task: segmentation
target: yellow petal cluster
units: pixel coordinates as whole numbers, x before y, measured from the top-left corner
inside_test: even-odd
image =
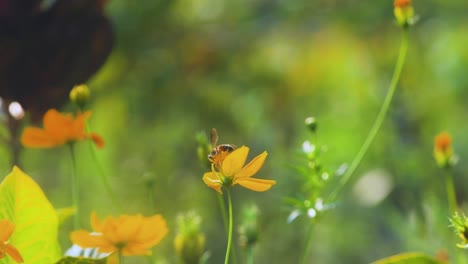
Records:
[[[120,251],[124,256],[137,255],[150,255],[151,251],[149,249],[159,243],[168,232],[165,220],[161,215],[155,215],[148,217],[144,217],[140,214],[134,215],[122,215],[118,217],[107,217],[101,222],[94,211],[91,216],[91,224],[94,232],[88,232],[84,230],[73,231],[70,236],[73,243],[85,248],[98,248],[99,253],[111,253]]]
[[[203,175],[203,180],[208,187],[212,188],[221,194],[222,194],[221,187],[230,187],[238,184],[248,189],[259,192],[267,191],[272,185],[276,184],[276,181],[253,178],[251,176],[255,175],[262,167],[267,156],[268,155],[266,151],[256,157],[245,166],[244,166],[249,152],[249,148],[245,146],[242,146],[225,157],[219,167],[219,171],[215,170],[215,166],[212,166],[212,171],[208,172]]]

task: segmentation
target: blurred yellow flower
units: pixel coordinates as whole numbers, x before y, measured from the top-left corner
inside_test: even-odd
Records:
[[[144,217],[140,214],[134,215],[122,215],[118,217],[107,217],[101,222],[94,211],[91,216],[91,224],[94,232],[88,232],[84,230],[73,231],[70,236],[73,243],[84,248],[98,248],[99,253],[111,253],[120,251],[122,255],[126,256],[137,255],[149,255],[152,253],[149,249],[159,243],[168,232],[165,220],[161,215],[155,215],[148,217]]]
[[[203,180],[207,186],[214,189],[222,195],[221,187],[230,187],[238,184],[248,189],[259,192],[267,191],[272,185],[276,184],[276,181],[253,178],[250,178],[259,171],[263,164],[267,156],[267,152],[265,151],[256,157],[244,167],[249,151],[249,147],[242,146],[226,156],[220,165],[218,172],[213,164],[212,171],[208,172],[203,175]]]
[[[434,142],[434,157],[438,165],[443,168],[445,167],[449,167],[455,165],[457,161],[457,157],[454,153],[452,145],[452,139],[450,135],[446,132],[442,132],[435,137]]]
[[[98,135],[94,133],[87,133],[85,130],[85,122],[90,117],[91,112],[78,113],[75,119],[71,114],[63,114],[54,109],[49,109],[44,116],[43,121],[44,128],[30,127],[26,127],[23,132],[21,139],[21,143],[26,147],[37,148],[49,148],[63,145],[67,143],[89,139],[93,140],[98,148],[102,148],[104,145],[103,139]]]
[[[12,245],[9,243],[9,239],[14,230],[15,226],[15,225],[8,220],[4,219],[0,221],[0,259],[4,258],[8,254],[15,262],[19,263],[23,263],[23,259],[21,255],[17,249]]]

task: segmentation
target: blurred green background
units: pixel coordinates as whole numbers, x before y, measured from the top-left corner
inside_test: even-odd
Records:
[[[235,221],[240,221],[241,206],[256,203],[261,209],[261,231],[254,263],[298,263],[303,249],[309,220],[303,218],[288,224],[287,217],[290,212],[283,199],[298,194],[301,184],[291,166],[301,165],[297,157],[303,141],[311,138],[302,120],[308,116],[315,116],[319,123],[318,143],[328,146],[322,159],[329,168],[336,168],[352,160],[364,140],[382,102],[391,77],[399,46],[401,31],[394,22],[392,1],[322,0],[141,0],[137,1],[109,0],[106,9],[115,33],[115,46],[107,62],[88,83],[92,92],[91,127],[105,138],[107,146],[97,154],[104,170],[124,207],[124,212],[114,208],[105,191],[98,167],[92,159],[88,143],[78,145],[78,170],[82,178],[83,224],[89,228],[89,212],[96,210],[99,216],[142,213],[162,213],[168,222],[170,233],[154,250],[156,263],[176,263],[173,247],[177,214],[194,209],[203,217],[202,228],[206,235],[206,248],[212,253],[208,263],[221,263],[224,258],[226,237],[215,192],[205,186],[201,178],[206,169],[198,161],[196,134],[216,127],[220,137],[219,142],[250,146],[250,159],[266,149],[270,154],[258,177],[277,180],[277,184],[267,193],[255,193],[236,186],[233,192]],[[370,151],[340,198],[339,206],[324,215],[314,227],[313,240],[309,263],[365,263],[403,251],[422,251],[434,256],[441,249],[455,252],[455,237],[449,228],[443,173],[436,165],[432,156],[434,136],[445,129],[453,135],[455,151],[461,157],[454,174],[459,204],[464,208],[468,190],[464,184],[468,167],[464,161],[468,154],[467,130],[468,90],[468,3],[464,0],[415,0],[414,5],[420,21],[410,31],[410,45],[406,64],[390,112]],[[70,161],[68,149],[64,147],[50,150],[24,149],[21,157],[23,170],[39,182],[56,208],[70,206]],[[377,188],[367,181],[359,190],[355,184],[361,175],[383,176],[389,193],[376,202],[368,202],[365,194]],[[5,176],[10,170],[7,149],[2,149],[0,172]],[[60,235],[65,249],[68,245],[67,230]],[[134,263],[143,263],[142,259],[135,258]],[[72,111],[72,106],[62,109]]]

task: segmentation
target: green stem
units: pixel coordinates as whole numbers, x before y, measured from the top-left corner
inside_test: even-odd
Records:
[[[232,242],[232,236],[233,222],[232,203],[231,194],[229,189],[227,189],[228,203],[229,220],[228,235],[228,241],[226,250],[225,261],[224,263],[227,264],[229,263],[229,258],[231,250]]]
[[[224,202],[223,196],[217,193],[216,193],[218,199],[220,210],[222,215],[223,223],[227,234],[228,230],[228,217]]]
[[[227,216],[224,200],[222,195],[217,194],[219,204],[221,213],[222,214],[223,222],[226,232],[227,234],[229,231],[228,214]],[[237,264],[237,256],[236,252],[235,247],[232,247],[232,259],[234,264]]]
[[[451,217],[457,210],[457,205],[455,191],[452,175],[448,169],[445,174],[446,186],[447,195],[448,199],[448,203]]]
[[[118,250],[118,264],[123,264],[123,261],[122,250]]]
[[[71,158],[72,166],[72,199],[73,207],[75,207],[74,222],[74,229],[76,230],[80,228],[79,220],[80,218],[79,194],[79,181],[77,173],[76,162],[76,160],[74,148],[74,143],[69,143],[70,149]]]
[[[254,262],[254,247],[255,246],[251,245],[247,247],[246,258],[246,264],[253,264]]]
[[[302,257],[301,258],[301,264],[305,264],[307,261],[307,257],[308,257],[312,242],[312,238],[313,228],[311,224],[308,228],[306,239],[307,239],[303,253]]]
[[[108,178],[106,173],[105,173],[102,165],[97,156],[96,152],[96,148],[93,143],[89,143],[92,158],[95,165],[96,165],[103,182],[105,188],[114,206],[120,211],[124,210],[123,209],[117,198],[112,190],[111,185]],[[90,126],[87,122],[86,127],[86,129],[89,134],[90,130]]]
[[[375,120],[369,132],[365,141],[361,147],[358,153],[355,157],[350,166],[340,180],[337,187],[331,194],[328,200],[333,201],[350,179],[353,174],[363,159],[368,150],[375,138],[382,125],[388,111],[396,89],[404,64],[408,47],[408,41],[407,30],[403,30],[403,34],[402,38],[398,57],[388,91],[386,95],[385,99]]]

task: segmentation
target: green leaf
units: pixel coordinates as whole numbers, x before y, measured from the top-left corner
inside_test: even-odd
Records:
[[[57,238],[58,226],[58,218],[55,210],[44,194],[42,190],[36,182],[15,166],[12,171],[3,181],[0,185],[0,219],[7,219],[14,223],[16,227],[10,239],[10,243],[18,249],[24,260],[24,264],[55,263],[61,256],[60,249]],[[9,256],[0,260],[0,264],[7,264],[14,263]]]
[[[443,264],[446,262],[440,261],[432,257],[426,255],[422,253],[412,252],[414,253],[403,253],[382,259],[372,263],[373,264]]]
[[[68,257],[64,257],[59,261],[55,264],[105,264],[107,263],[107,259],[96,259],[82,258]]]

